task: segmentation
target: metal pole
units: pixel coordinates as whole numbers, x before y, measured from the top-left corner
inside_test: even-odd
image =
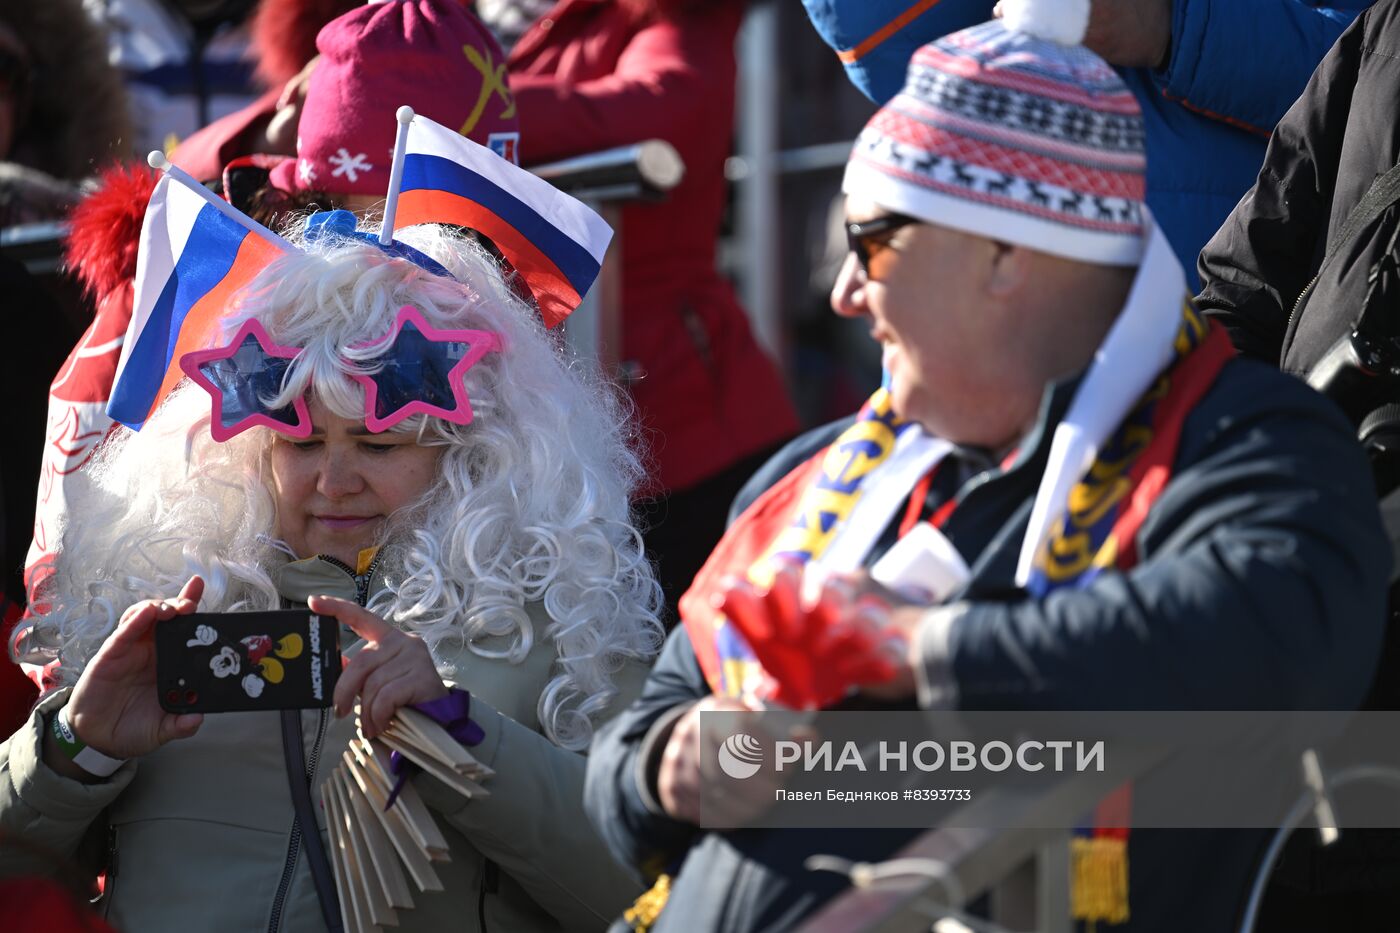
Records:
[[[610,379],[618,378],[621,349],[622,299],[620,264],[622,245],[621,209],[619,204],[590,202],[589,206],[598,212],[616,232],[598,277],[578,307],[564,323],[564,340],[580,357],[596,360],[603,373]]]
[[[758,342],[772,357],[782,360],[782,328],[780,279],[781,263],[778,246],[779,210],[779,182],[777,161],[779,112],[778,85],[779,13],[777,4],[767,0],[752,6],[739,36],[740,83],[738,149],[748,171],[739,189],[738,237],[745,262],[741,295]]]

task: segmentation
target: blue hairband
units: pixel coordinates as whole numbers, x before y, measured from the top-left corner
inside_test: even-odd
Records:
[[[330,238],[356,240],[373,245],[392,257],[406,260],[433,274],[456,280],[448,270],[430,257],[408,245],[396,240],[387,245],[382,243],[377,235],[358,230],[356,217],[352,212],[341,209],[318,212],[307,218],[304,235],[306,242],[313,243]]]

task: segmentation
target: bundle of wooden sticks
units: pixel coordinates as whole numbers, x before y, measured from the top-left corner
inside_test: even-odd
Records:
[[[398,926],[397,911],[414,907],[409,878],[420,892],[444,890],[432,863],[449,861],[448,844],[412,783],[405,781],[392,806],[385,806],[398,779],[390,765],[391,752],[395,751],[449,787],[472,799],[489,795],[480,783],[494,773],[479,762],[436,721],[408,707],[399,710],[389,728],[374,739],[366,739],[360,730],[357,707],[357,735],[345,752],[341,763],[322,786],[322,802],[326,812],[332,861],[345,933],[372,933],[385,926]]]

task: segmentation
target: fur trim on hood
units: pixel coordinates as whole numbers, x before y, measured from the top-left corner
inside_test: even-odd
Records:
[[[134,278],[141,228],[148,200],[157,182],[156,174],[142,164],[112,166],[101,173],[98,188],[80,202],[71,213],[66,249],[66,257],[70,270],[87,292],[98,300]]]
[[[253,44],[258,53],[257,75],[270,87],[280,87],[297,74],[316,53],[316,37],[322,27],[340,15],[361,5],[364,0],[262,0],[254,14],[252,26]]]
[[[119,73],[108,63],[106,38],[84,12],[81,0],[0,0],[0,22],[11,29],[25,47],[33,65],[28,83],[29,100],[8,159],[63,179],[81,179],[94,173],[98,165],[124,152],[131,138],[125,90]]]

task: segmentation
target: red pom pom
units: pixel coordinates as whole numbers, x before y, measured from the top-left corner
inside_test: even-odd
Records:
[[[148,201],[157,181],[156,174],[144,165],[114,165],[98,174],[99,188],[82,200],[71,212],[66,254],[69,269],[89,293],[98,300],[134,278],[142,222]]]

